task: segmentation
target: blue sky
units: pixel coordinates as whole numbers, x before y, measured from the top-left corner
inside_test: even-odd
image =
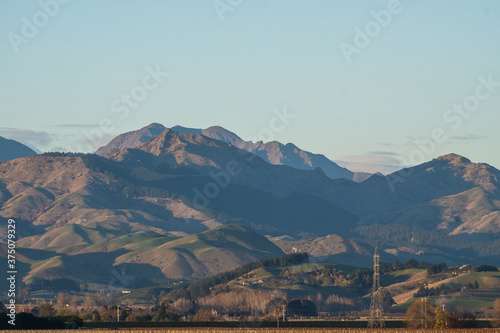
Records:
[[[118,134],[158,122],[168,127],[176,125],[201,128],[219,124],[246,139],[258,137],[271,123],[276,111],[286,110],[295,117],[273,132],[273,138],[283,143],[292,142],[304,150],[320,153],[356,171],[387,172],[452,152],[500,167],[498,122],[500,102],[500,1],[395,1],[246,0],[108,1],[104,0],[28,1],[5,0],[0,3],[0,97],[1,113],[0,136],[15,139],[44,151],[56,150],[87,151],[95,149]],[[133,108],[124,104],[122,97],[133,92],[139,97]],[[357,51],[346,58],[341,45],[355,47]],[[170,73],[155,81],[150,72]],[[454,104],[472,111],[454,111]],[[29,30],[30,23],[37,31]]]

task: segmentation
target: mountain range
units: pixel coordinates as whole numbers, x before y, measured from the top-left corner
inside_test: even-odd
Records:
[[[284,165],[303,170],[313,170],[319,167],[324,171],[327,176],[333,179],[342,178],[358,181],[362,181],[371,176],[371,174],[359,172],[355,173],[345,168],[341,167],[321,154],[315,154],[302,150],[291,143],[285,144],[275,141],[264,143],[262,141],[256,142],[246,141],[242,140],[239,136],[232,132],[219,126],[213,126],[206,129],[200,129],[188,128],[180,126],[175,126],[170,129],[178,133],[203,135],[203,136],[225,142],[240,149],[250,152],[258,156],[265,161],[274,165]],[[160,124],[154,123],[141,129],[122,134],[115,138],[108,144],[98,149],[95,153],[104,157],[111,149],[135,148],[161,134],[167,128]]]
[[[237,148],[235,135],[217,128],[208,136],[195,130],[163,128],[155,123],[146,128],[119,136],[93,154],[49,153],[10,160],[0,164],[0,216],[2,221],[15,217],[18,233],[19,261],[27,282],[43,279],[85,279],[102,286],[113,277],[113,270],[126,269],[140,281],[135,286],[153,285],[171,280],[196,279],[255,260],[298,251],[307,251],[316,260],[340,262],[369,267],[374,246],[378,246],[385,260],[416,258],[436,262],[444,261],[450,264],[500,264],[500,171],[487,164],[475,163],[457,154],[449,154],[387,176],[376,174],[361,182],[341,178],[331,179],[321,167],[310,169],[293,167],[282,162],[292,159],[270,158],[271,150]],[[82,271],[82,262],[99,257],[94,268]],[[3,222],[0,226],[5,244],[6,226]],[[281,152],[286,146],[276,143]]]

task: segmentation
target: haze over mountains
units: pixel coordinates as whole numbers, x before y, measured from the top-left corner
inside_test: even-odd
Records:
[[[215,269],[230,269],[249,261],[303,249],[320,259],[369,266],[374,245],[378,245],[386,260],[416,258],[420,260],[439,261],[456,264],[477,263],[500,264],[500,171],[486,164],[474,163],[459,155],[450,154],[387,176],[377,174],[360,183],[345,179],[328,177],[322,168],[306,169],[282,165],[293,158],[273,153],[269,147],[258,142],[256,150],[237,148],[235,135],[217,128],[208,136],[195,130],[166,129],[156,123],[145,128],[119,136],[97,152],[102,155],[54,153],[15,159],[0,164],[0,215],[3,220],[13,217],[17,220],[21,258],[26,275],[31,279],[55,276],[78,279],[82,260],[97,256],[105,258],[84,276],[97,283],[103,283],[114,267],[132,270],[143,280],[137,285],[149,285],[172,279],[193,279],[212,274]],[[282,144],[276,143],[277,151],[287,151]],[[300,151],[297,156],[319,156]],[[99,271],[106,271],[105,279],[99,277]],[[2,234],[7,234],[1,224]]]

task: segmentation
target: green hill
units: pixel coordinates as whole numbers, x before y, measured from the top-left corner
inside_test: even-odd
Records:
[[[93,233],[79,226],[65,226],[71,230],[63,235],[74,237],[74,247],[49,247],[44,250],[38,249],[18,248],[18,263],[23,266],[22,275],[25,283],[30,284],[37,280],[70,279],[81,285],[86,284],[96,289],[131,289],[162,284],[170,281],[197,279],[235,268],[252,261],[281,255],[282,251],[270,241],[245,227],[236,225],[226,225],[201,233],[184,237],[162,236],[154,236],[138,233],[117,237],[111,240],[89,245],[81,240]],[[55,245],[53,240],[50,244]]]

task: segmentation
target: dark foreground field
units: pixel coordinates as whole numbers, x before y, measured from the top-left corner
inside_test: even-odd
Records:
[[[145,329],[133,328],[129,330],[135,333],[168,333],[173,332],[178,333],[182,332],[191,333],[215,333],[219,332],[224,333],[242,332],[277,333],[283,333],[292,331],[295,333],[319,332],[350,333],[367,333],[371,332],[390,333],[404,333],[408,332],[415,333],[461,333],[473,333],[480,332],[482,333],[498,331],[497,330],[487,329],[417,329],[354,329],[332,328],[248,328],[240,327],[242,328],[184,328],[152,329]],[[105,329],[85,330],[90,333],[122,333],[130,329],[125,329],[113,330]],[[24,332],[43,333],[56,333],[71,332],[71,330],[27,330]],[[4,332],[10,332],[14,333],[20,331],[12,330],[7,330]]]

